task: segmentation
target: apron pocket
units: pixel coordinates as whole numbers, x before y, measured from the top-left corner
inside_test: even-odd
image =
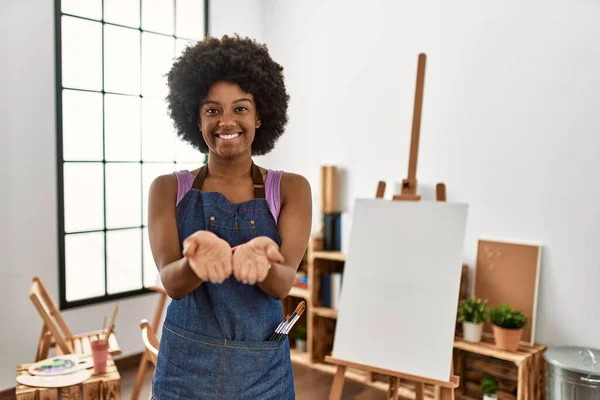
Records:
[[[293,389],[293,383],[291,375],[291,364],[289,358],[289,342],[287,340],[279,342],[266,341],[262,342],[250,341],[228,341],[225,349],[222,372],[220,377],[219,394],[218,398],[227,399],[246,399],[277,400],[294,398],[289,393],[290,384]]]
[[[215,399],[219,382],[219,375],[224,356],[223,347],[189,338],[165,324],[161,338],[156,370],[153,379],[153,395],[157,400],[172,399]]]

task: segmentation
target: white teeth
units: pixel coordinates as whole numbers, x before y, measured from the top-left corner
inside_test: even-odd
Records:
[[[226,140],[230,140],[236,138],[241,134],[237,133],[236,134],[218,135],[220,139]]]

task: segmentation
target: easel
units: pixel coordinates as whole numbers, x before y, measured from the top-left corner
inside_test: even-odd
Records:
[[[434,386],[434,398],[444,400],[455,400],[454,389],[459,386],[459,377],[454,375],[452,361],[450,367],[450,376],[448,381],[441,381],[424,377],[416,376],[404,373],[361,364],[326,356],[324,361],[338,366],[328,400],[341,400],[346,369],[350,368],[365,371],[371,376],[375,373],[390,377],[388,400],[397,400],[401,378],[415,383],[415,400],[423,400],[424,384],[430,384]],[[410,152],[409,156],[408,177],[402,181],[401,193],[393,196],[393,200],[402,200],[417,201],[421,200],[421,196],[417,194],[417,184],[416,173],[420,132],[426,60],[426,54],[420,53],[418,59],[417,78],[416,83]],[[445,185],[439,182],[436,186],[436,201],[446,201]],[[383,198],[386,185],[384,181],[379,181],[375,198]]]

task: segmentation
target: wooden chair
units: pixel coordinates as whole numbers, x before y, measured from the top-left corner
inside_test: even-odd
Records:
[[[140,327],[142,332],[142,340],[144,344],[144,353],[149,361],[156,367],[159,345],[159,341],[156,336],[153,332],[147,320],[143,319],[140,323]]]
[[[70,354],[91,355],[91,341],[96,340],[102,332],[102,330],[79,334],[74,335],[65,322],[51,297],[40,280],[37,276],[33,278],[33,282],[30,287],[29,296],[44,323],[35,358],[35,362],[48,358],[49,350],[54,347],[57,355]],[[113,356],[120,355],[122,351],[119,346],[116,336],[113,332],[109,338],[109,353]]]
[[[142,330],[142,338],[144,342],[145,348],[141,358],[133,388],[131,399],[134,400],[138,399],[143,383],[148,362],[152,362],[155,367],[159,342],[156,336],[163,314],[168,296],[165,289],[161,287],[149,287],[148,289],[155,291],[159,294],[158,301],[155,310],[151,326],[146,319],[141,321],[140,326]],[[156,353],[151,349],[155,347]]]

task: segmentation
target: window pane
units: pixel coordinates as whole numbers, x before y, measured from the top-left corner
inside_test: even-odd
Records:
[[[113,231],[107,232],[107,275],[108,279],[107,292],[111,294],[142,288],[142,262],[141,258],[142,246],[142,237],[141,228],[136,229]]]
[[[127,96],[106,94],[105,99],[105,157],[107,161],[139,161],[141,157],[141,99],[137,96]]]
[[[185,48],[192,45],[196,44],[196,42],[188,40],[182,39],[176,39],[176,50],[175,48],[176,55],[175,53],[176,58],[180,56]]]
[[[205,29],[204,24],[204,1],[198,0],[177,0],[176,13],[176,28],[177,30],[176,35],[181,37],[199,40],[203,38]]]
[[[108,25],[105,25],[104,30],[105,35],[104,42],[105,70],[104,69],[105,87],[105,91],[120,93],[135,94],[140,94],[140,32],[137,30]]]
[[[103,163],[65,163],[63,168],[64,172],[64,177],[63,181],[64,189],[64,207],[65,231],[68,232],[94,230],[104,229],[103,172]]]
[[[102,18],[101,0],[61,0],[61,11],[64,13],[71,14],[98,20]]]
[[[175,161],[175,141],[177,137],[174,131],[173,124],[167,113],[167,107],[165,101],[161,99],[156,99],[142,98],[142,159],[145,161]]]
[[[95,232],[93,233],[66,235],[65,241],[66,299],[69,301],[104,295],[104,286],[105,282],[104,269],[104,236],[103,232]]]
[[[205,162],[202,159],[197,162],[193,163],[183,163],[179,162],[175,164],[175,168],[179,171],[184,170],[193,171],[203,166]]]
[[[61,57],[62,71],[62,83],[64,87],[68,87],[102,91],[102,24],[98,22],[94,22],[66,16],[62,16],[62,53]]]
[[[174,0],[142,0],[142,29],[170,35],[174,35]]]
[[[106,200],[107,204],[106,209],[107,229],[129,227],[141,226],[141,165],[138,163],[131,164],[127,163],[116,163],[118,164],[106,163]]]
[[[181,140],[178,137],[176,140],[176,162],[199,162],[204,160],[204,155],[198,150],[192,147],[188,142]]]
[[[164,98],[167,94],[167,80],[166,75],[169,71],[173,63],[174,51],[175,46],[173,37],[169,37],[145,32],[142,35],[142,55],[143,59],[142,78],[142,89],[144,96],[150,96]]]
[[[148,229],[144,227],[143,232],[144,241],[143,239],[144,250],[144,287],[157,286],[162,286],[162,285],[156,264],[155,264],[150,246],[148,233]]]
[[[64,160],[102,161],[103,155],[102,128],[102,95],[99,93],[67,90],[63,90],[62,102],[63,154]]]
[[[152,181],[159,176],[172,173],[175,169],[175,164],[171,162],[172,163],[144,163],[143,166],[143,211],[143,225],[147,227],[148,221],[148,217],[147,213],[148,209],[148,201],[149,191]]]
[[[140,0],[104,0],[104,21],[123,25],[130,26],[134,28],[139,28],[140,24]]]

